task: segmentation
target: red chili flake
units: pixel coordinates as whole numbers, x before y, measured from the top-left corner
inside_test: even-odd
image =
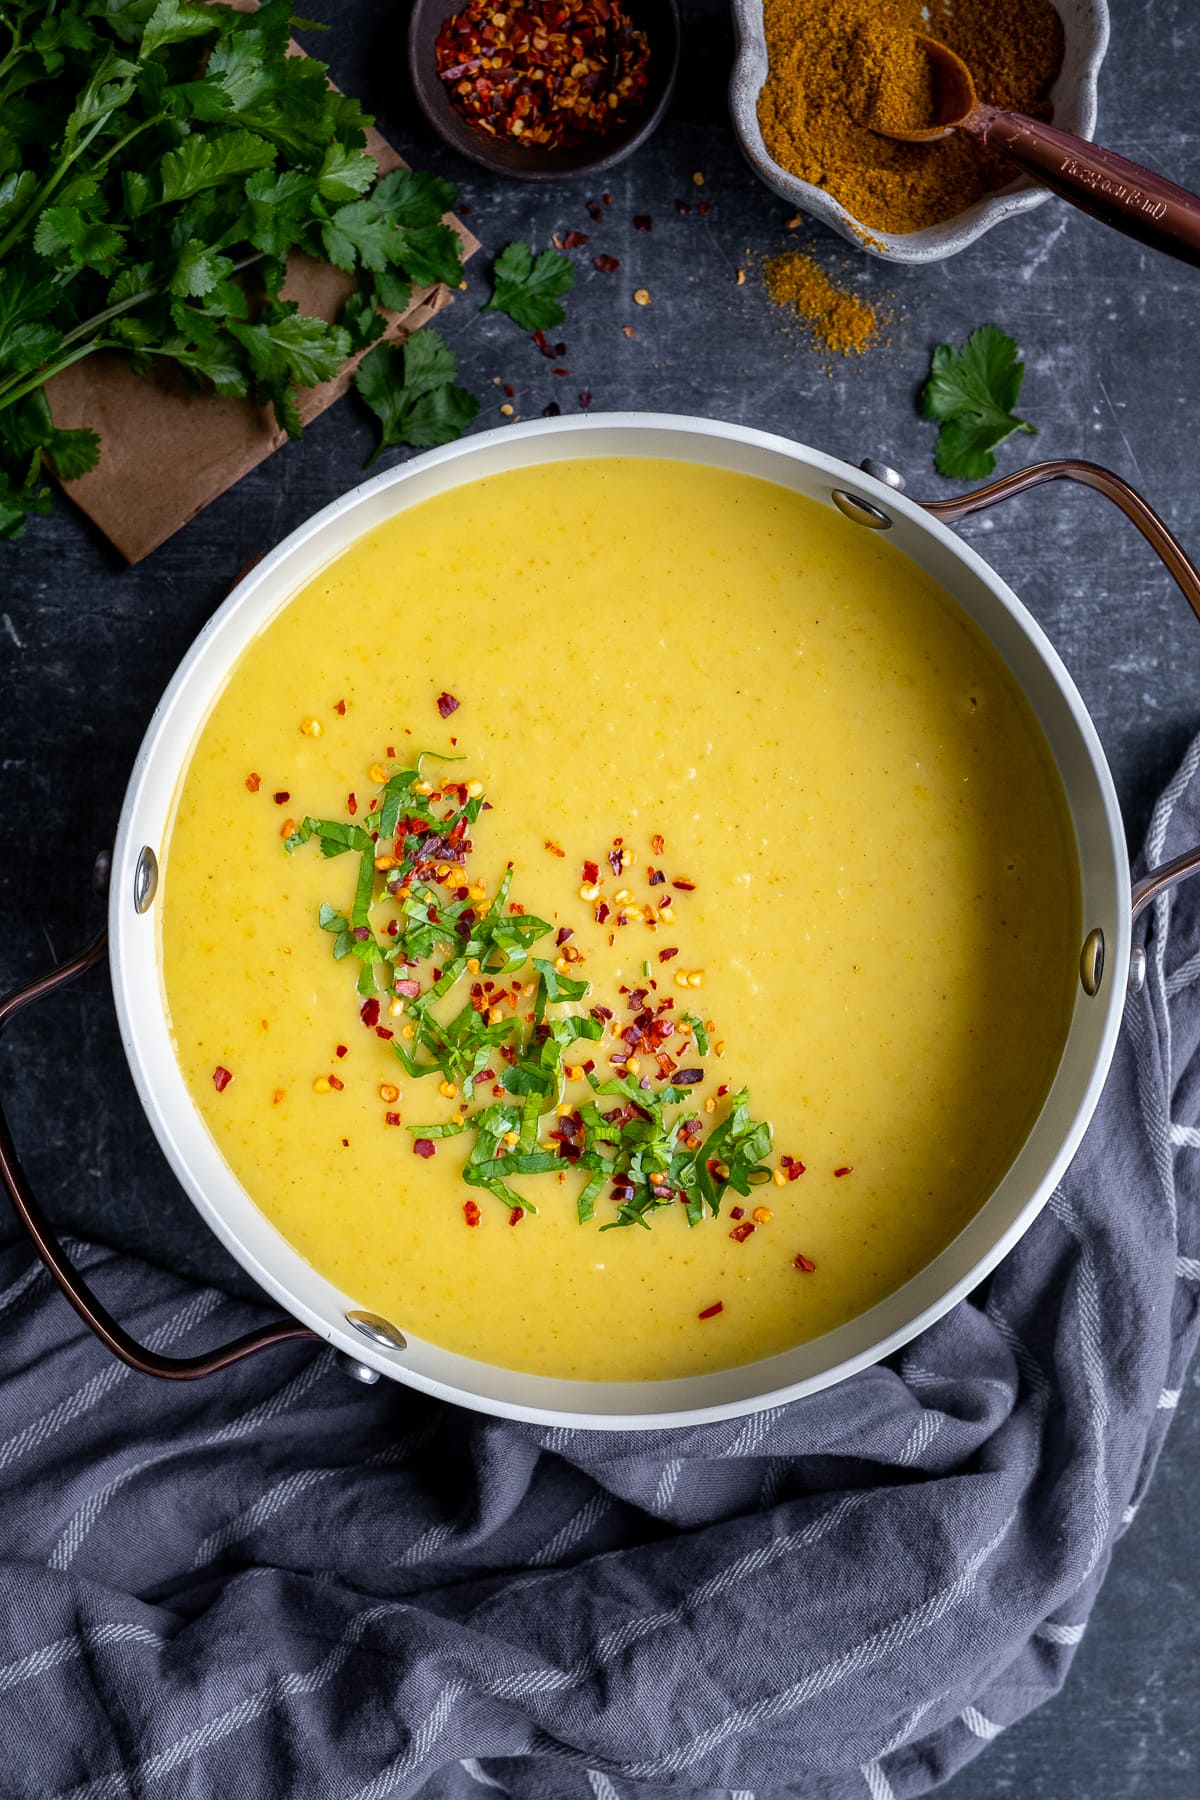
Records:
[[[732,1240],[740,1244],[745,1242],[754,1232],[756,1228],[755,1223],[751,1220],[747,1219],[737,1225],[728,1235]]]
[[[607,858],[614,874],[619,877],[622,872],[623,864],[623,853],[619,848],[610,851]]]
[[[594,915],[595,922],[603,924],[607,921],[610,916],[611,909],[606,902],[600,901],[596,907]]]
[[[653,223],[651,215],[643,214],[633,216],[633,222],[635,229],[644,232],[648,232],[652,231]]]
[[[665,850],[665,840],[662,835],[655,833],[651,840],[651,847],[654,854],[661,855]]]
[[[745,1217],[745,1208],[736,1205],[731,1208],[730,1215],[734,1220],[739,1220]]]
[[[688,878],[676,878],[671,882],[672,887],[678,890],[685,891],[695,891],[697,884],[692,880]]]
[[[706,1320],[716,1316],[723,1311],[723,1301],[718,1301],[699,1312],[697,1316],[699,1320]]]
[[[599,868],[597,863],[586,859],[581,867],[584,884],[595,884],[599,878]]]
[[[550,372],[553,377],[569,377],[570,373],[569,369],[564,367],[553,367]]]
[[[584,247],[590,242],[589,234],[576,230],[571,230],[564,235],[562,241],[563,248],[567,250]]]
[[[666,879],[665,874],[662,870],[652,867],[647,870],[648,878],[648,884],[652,887],[664,884]]]
[[[603,216],[603,210],[599,202],[590,199],[586,204],[586,209],[589,215],[593,220],[598,222],[602,220]]]
[[[479,1226],[481,1222],[481,1214],[479,1206],[471,1198],[463,1203],[463,1212],[466,1224],[470,1227],[474,1228]]]
[[[698,202],[697,211],[700,216],[708,216],[711,211],[711,203],[707,201]]]
[[[835,1178],[840,1178],[846,1176],[853,1171],[853,1165],[844,1165],[835,1169],[833,1172]]]
[[[378,999],[373,997],[365,1000],[360,1008],[360,1018],[363,1024],[369,1028],[373,1028],[378,1022],[380,1015],[380,1003]]]
[[[386,755],[389,760],[394,760],[396,756],[396,748],[392,745],[386,746]],[[411,736],[411,732],[406,727],[406,734]]]
[[[460,701],[444,690],[437,698],[436,702],[437,710],[444,720],[457,711],[460,705]],[[389,750],[389,755],[393,754]]]
[[[412,1146],[414,1154],[425,1159],[432,1158],[436,1153],[436,1145],[434,1141],[426,1138],[416,1138]]]
[[[385,1115],[385,1125],[391,1127],[398,1127],[401,1123],[401,1115],[397,1112],[387,1112]]]
[[[331,1074],[328,1078],[330,1086],[334,1091],[344,1091],[344,1082],[335,1075]]]
[[[806,1166],[802,1161],[787,1154],[782,1154],[780,1158],[780,1165],[789,1182],[794,1181],[806,1172]]]
[[[728,1084],[723,1084],[718,1087],[717,1092],[717,1097],[724,1097],[730,1092]]]
[[[524,1210],[520,1207],[513,1207],[510,1212],[509,1219],[509,1226],[517,1226],[522,1220],[524,1216]]]
[[[394,1036],[393,1031],[378,1024],[374,1029],[377,1036],[383,1040],[391,1040]]]
[[[252,772],[245,778],[245,785],[248,791],[252,793],[259,791],[261,784],[261,777],[256,773]]]
[[[273,800],[276,805],[284,805],[291,799],[290,792],[286,790],[280,790],[273,793]]]
[[[347,708],[347,704],[345,699],[339,699],[334,705],[334,711],[340,716],[345,716]]]
[[[593,266],[600,272],[604,274],[613,274],[620,268],[620,260],[608,254],[600,254],[593,259]]]
[[[350,1139],[343,1137],[341,1140],[342,1147],[349,1147]]]
[[[356,815],[358,807],[357,796],[352,792],[347,795],[347,810],[352,817]]]
[[[212,1078],[215,1089],[219,1093],[223,1091],[233,1079],[232,1073],[225,1067],[218,1065],[214,1068]]]
[[[541,3],[494,11],[494,0],[467,0],[455,16],[443,20],[435,45],[436,65],[450,101],[472,127],[493,138],[506,137],[518,144],[554,148],[579,145],[626,121],[647,90],[650,47],[644,33],[634,29],[622,0],[577,0],[571,5]]]
[[[659,961],[664,963],[669,961],[679,954],[679,947],[666,947],[658,952]]]
[[[579,393],[578,398],[580,407],[585,410],[591,405],[593,396],[590,390],[584,390]]]
[[[603,201],[605,206],[611,206],[613,197],[610,192],[605,192],[602,196]]]
[[[797,1253],[795,1257],[793,1266],[797,1269],[804,1272],[814,1272],[816,1267],[815,1263],[802,1253]]]
[[[560,946],[566,943],[574,934],[573,928],[565,927],[560,927],[557,932],[556,937],[556,945]]]
[[[348,1052],[348,1047],[343,1044],[338,1044],[335,1048],[335,1052],[338,1058],[344,1058]]]
[[[542,411],[542,417],[555,417],[561,415],[561,407],[557,402],[551,401]]]
[[[675,204],[678,212],[683,216],[689,216],[693,209],[691,203],[680,199],[676,199]]]

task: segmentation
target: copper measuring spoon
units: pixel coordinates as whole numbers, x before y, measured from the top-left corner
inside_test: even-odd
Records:
[[[980,102],[970,69],[950,47],[922,33],[913,34],[932,65],[935,123],[922,129],[899,129],[868,118],[864,122],[884,137],[917,144],[939,140],[959,131],[1005,156],[1033,179],[1096,218],[1151,247],[1200,266],[1200,197],[1127,159],[1047,123]]]

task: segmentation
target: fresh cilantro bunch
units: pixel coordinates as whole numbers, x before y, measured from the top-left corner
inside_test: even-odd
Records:
[[[923,417],[942,422],[934,453],[935,464],[940,473],[952,478],[983,479],[995,470],[994,448],[1015,432],[1036,433],[1036,427],[1014,415],[1025,371],[1015,342],[995,325],[985,325],[973,331],[960,351],[945,343],[934,350],[930,376],[921,395]]]
[[[49,510],[44,469],[70,480],[94,467],[100,451],[94,431],[55,429],[43,387],[54,374],[100,349],[124,352],[139,373],[165,360],[220,393],[269,403],[289,436],[301,435],[297,391],[332,378],[350,354],[374,342],[386,327],[380,309],[403,310],[413,284],[460,283],[460,241],[442,219],[458,197],[450,183],[404,169],[382,177],[364,147],[367,119],[356,101],[330,87],[325,64],[286,54],[293,21],[289,0],[268,0],[254,13],[188,0],[0,0],[0,538],[19,536],[28,514]],[[280,296],[288,253],[298,249],[356,276],[358,286],[335,325],[304,314]],[[468,419],[464,398],[392,405],[389,442],[398,440],[406,416]],[[376,385],[402,369],[395,360],[375,359]]]

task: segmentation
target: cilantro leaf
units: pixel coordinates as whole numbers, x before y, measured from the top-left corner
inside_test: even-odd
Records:
[[[438,224],[457,202],[458,190],[449,182],[429,172],[405,168],[395,170],[378,180],[374,197],[382,209],[400,226],[411,229]]]
[[[78,207],[62,205],[47,208],[41,214],[34,234],[34,249],[41,255],[61,266],[65,263],[102,270],[107,268],[124,247],[124,238],[118,230],[107,224],[89,219]]]
[[[352,272],[360,261],[367,269],[381,271],[388,267],[397,240],[394,225],[371,200],[356,200],[338,207],[322,230],[321,236],[327,259],[346,272]]]
[[[405,443],[424,448],[455,440],[471,425],[479,408],[477,398],[454,384],[458,360],[441,335],[428,326],[409,337],[401,348],[379,343],[363,360],[355,376],[356,390],[381,421],[381,441],[367,463],[373,462],[383,449]]]
[[[365,193],[377,179],[378,171],[375,161],[366,151],[349,147],[340,143],[333,143],[326,151],[316,175],[316,188],[322,198],[332,203],[348,202]]]
[[[162,201],[166,203],[178,201],[275,163],[276,153],[272,145],[249,130],[236,130],[211,136],[191,135],[176,149],[167,152],[162,161]]]
[[[8,541],[22,537],[28,516],[47,514],[50,510],[50,494],[44,487],[38,487],[29,482],[21,484],[14,483],[8,474],[0,467],[0,541]]]
[[[144,29],[139,52],[139,61],[143,61],[160,48],[195,37],[210,35],[219,29],[219,20],[209,7],[196,4],[191,0],[159,0]]]
[[[963,479],[982,479],[995,470],[994,448],[1016,432],[1036,433],[1036,427],[1014,415],[1025,371],[1015,342],[996,326],[988,324],[973,331],[960,351],[945,343],[934,350],[930,376],[921,395],[922,416],[942,423],[934,453],[935,465],[944,476]]]
[[[192,237],[184,246],[168,285],[170,293],[183,296],[204,297],[233,273],[232,260],[209,249],[198,239]]]
[[[531,247],[517,240],[509,244],[496,260],[493,269],[494,293],[482,311],[503,311],[520,326],[529,331],[549,329],[562,323],[566,315],[558,299],[573,290],[575,275],[570,259],[552,250],[543,251],[535,260]]]

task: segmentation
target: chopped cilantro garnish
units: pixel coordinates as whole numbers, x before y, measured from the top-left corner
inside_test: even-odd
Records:
[[[701,1070],[661,1057],[658,1082],[623,1071],[602,1080],[591,1060],[568,1068],[573,1045],[599,1043],[613,1014],[606,1007],[577,1011],[591,986],[533,951],[555,928],[509,901],[515,871],[509,863],[489,903],[483,907],[484,887],[467,876],[473,829],[486,804],[479,789],[445,774],[434,788],[417,763],[388,776],[363,823],[306,818],[284,845],[290,854],[315,837],[325,858],[357,853],[358,869],[348,912],[323,902],[316,922],[333,940],[333,956],[357,960],[363,1022],[390,1037],[394,1053],[411,1079],[438,1073],[459,1106],[452,1121],[409,1127],[417,1144],[473,1133],[461,1176],[469,1186],[484,1188],[508,1208],[536,1213],[535,1204],[511,1185],[511,1179],[579,1171],[583,1178],[575,1197],[578,1220],[590,1222],[606,1186],[617,1210],[600,1228],[649,1227],[656,1214],[682,1202],[690,1226],[718,1215],[727,1189],[743,1195],[770,1177],[771,1126],[751,1118],[746,1089],[733,1094],[722,1117],[708,1129],[696,1106]],[[379,991],[402,1002],[406,1031],[380,1025]],[[657,1046],[671,1038],[673,1013],[660,1011],[645,1044]],[[699,1016],[683,1015],[698,1054],[707,1055],[710,1040]],[[592,1096],[576,1106],[563,1102],[567,1087],[584,1075]],[[467,1115],[481,1081],[492,1088],[491,1102]],[[468,996],[456,1011],[444,1004],[465,983]],[[629,997],[640,1012],[648,992],[640,988]],[[531,1010],[528,1003],[530,970],[537,974]],[[623,1068],[624,1041],[609,1061]],[[638,1030],[653,1022],[642,1012]]]

